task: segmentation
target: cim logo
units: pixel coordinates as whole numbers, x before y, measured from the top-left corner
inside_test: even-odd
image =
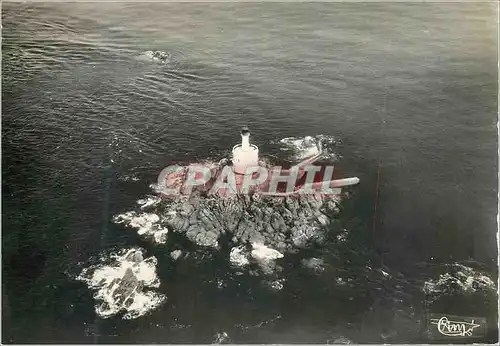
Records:
[[[428,325],[428,334],[431,339],[443,339],[468,338],[479,339],[485,336],[486,328],[486,318],[457,316],[446,314],[431,314]]]

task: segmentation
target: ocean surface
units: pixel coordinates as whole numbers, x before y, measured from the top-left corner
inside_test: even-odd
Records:
[[[474,342],[498,342],[497,267],[497,4],[492,3],[71,3],[45,4],[3,3],[2,14],[2,342],[43,343],[392,343],[433,342],[426,333],[429,313],[487,318],[486,334],[475,337]],[[243,125],[250,126],[252,142],[259,146],[261,156],[290,163],[301,148],[289,146],[307,136],[330,138],[336,167],[341,177],[358,176],[361,182],[342,200],[338,213],[331,217],[333,238],[308,252],[282,258],[279,278],[270,285],[265,277],[235,270],[212,249],[196,246],[169,229],[167,242],[160,244],[136,232],[144,226],[115,222],[118,217],[132,211],[139,214],[146,203],[149,215],[156,215],[154,186],[159,172],[172,162],[215,162],[229,154]],[[99,268],[109,280],[128,250],[141,251],[148,259],[135,268],[145,274],[158,303],[148,304],[146,294],[133,314],[125,308],[105,316],[99,315],[99,290],[80,276],[87,270]],[[301,264],[306,257],[321,261],[322,269],[313,271]],[[186,255],[174,261],[170,253],[178,248]],[[464,342],[451,337],[444,342]]]

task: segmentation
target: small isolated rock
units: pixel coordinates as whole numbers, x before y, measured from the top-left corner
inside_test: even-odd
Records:
[[[341,243],[345,243],[347,241],[349,233],[348,232],[346,229],[343,229],[337,236],[337,241]]]
[[[381,270],[379,270],[382,275],[387,278],[390,278],[391,276],[390,274],[380,269]]]
[[[228,334],[225,332],[219,332],[221,333],[216,333],[214,343],[215,344],[229,343],[230,342],[230,338]]]
[[[270,288],[276,291],[279,291],[283,289],[284,285],[284,279],[279,279],[272,281],[268,281],[267,284]]]
[[[195,228],[191,228],[195,231],[187,234],[190,235],[195,238],[194,239],[195,243],[201,246],[212,247],[217,248],[218,246],[218,239],[219,235],[217,233],[204,230],[199,230]],[[195,233],[198,232],[200,233]]]
[[[173,251],[170,254],[171,258],[174,260],[176,260],[182,256],[182,251],[178,249]]]
[[[216,281],[218,290],[219,289],[222,289],[227,287],[227,283],[222,279],[218,278]]]
[[[342,285],[341,286],[346,284],[347,282],[340,277],[338,277],[336,278],[336,282],[338,285]]]

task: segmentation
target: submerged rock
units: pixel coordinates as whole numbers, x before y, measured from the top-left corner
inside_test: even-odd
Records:
[[[267,281],[267,283],[268,287],[275,291],[279,291],[283,289],[284,285],[285,279],[281,278],[282,279],[271,280],[273,281]]]
[[[163,63],[167,63],[171,61],[171,56],[169,53],[162,51],[146,51],[144,54],[144,56],[154,61],[160,62]]]
[[[144,212],[140,213],[133,211],[122,214],[115,216],[113,219],[114,222],[120,224],[125,224],[130,227],[137,229],[137,233],[153,240],[158,243],[166,243],[168,231],[168,229],[161,224],[160,220],[160,216],[154,213],[150,213]]]
[[[324,266],[325,264],[323,260],[318,258],[314,258],[301,259],[301,264],[305,267],[312,270],[317,273],[321,273],[325,270]]]
[[[179,259],[182,255],[182,251],[178,249],[173,251],[170,254],[171,258],[174,260],[175,260]]]

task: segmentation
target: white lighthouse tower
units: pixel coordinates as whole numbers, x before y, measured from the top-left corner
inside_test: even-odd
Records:
[[[249,139],[250,137],[250,133],[248,127],[242,127],[241,133],[242,143],[234,146],[232,152],[232,160],[234,172],[238,174],[245,174],[246,168],[249,167],[254,167],[258,165],[259,161],[258,153],[259,151],[258,147],[250,143]]]

